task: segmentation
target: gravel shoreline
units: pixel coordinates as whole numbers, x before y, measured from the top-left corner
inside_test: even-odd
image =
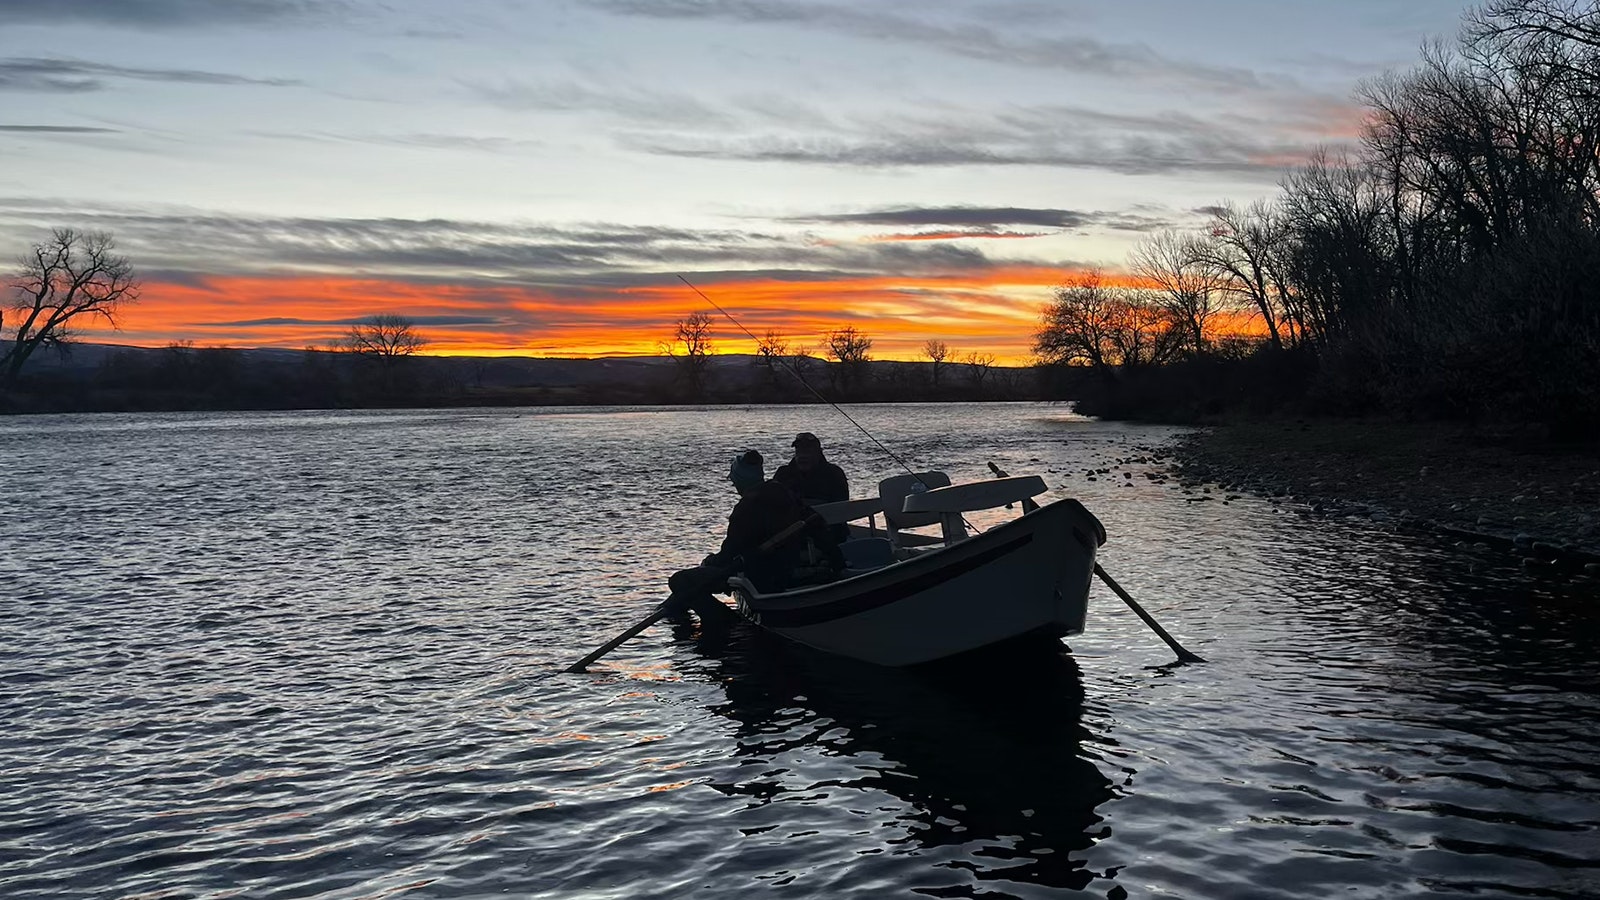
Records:
[[[1476,432],[1457,426],[1386,421],[1305,419],[1288,421],[1243,420],[1204,428],[1179,440],[1171,449],[1178,477],[1187,482],[1207,482],[1301,506],[1313,512],[1339,516],[1359,515],[1407,529],[1431,532],[1450,542],[1508,550],[1520,556],[1524,568],[1589,579],[1600,575],[1600,452],[1594,447],[1559,446]]]

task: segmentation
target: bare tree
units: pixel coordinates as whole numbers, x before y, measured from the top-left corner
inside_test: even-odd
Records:
[[[1076,276],[1055,291],[1055,300],[1044,309],[1041,329],[1035,334],[1034,353],[1041,362],[1053,365],[1085,365],[1106,370],[1164,362],[1171,356],[1179,336],[1166,312],[1140,292],[1106,286],[1101,270],[1095,269]]]
[[[969,379],[974,389],[982,392],[994,368],[996,357],[992,354],[987,354],[974,351],[966,355],[964,361]]]
[[[1376,332],[1379,315],[1388,305],[1395,273],[1385,210],[1388,201],[1372,167],[1345,156],[1329,158],[1320,155],[1285,180],[1282,206],[1289,243],[1284,265],[1293,288],[1293,303],[1288,312],[1315,347],[1323,348],[1356,335]]]
[[[834,377],[834,387],[854,390],[862,381],[871,358],[869,353],[873,340],[853,326],[845,326],[826,334],[825,343],[828,355],[838,365],[829,371]]]
[[[377,375],[377,387],[383,394],[394,394],[399,390],[402,365],[426,347],[428,342],[416,329],[411,319],[397,314],[380,314],[369,317],[354,325],[338,343],[336,348],[367,364],[364,368],[376,369]]]
[[[870,360],[870,349],[874,341],[853,326],[846,326],[829,333],[826,337],[827,352],[834,361],[842,364],[863,363]]]
[[[800,381],[809,387],[810,383],[807,376],[812,373],[819,360],[820,349],[808,343],[800,343],[789,346],[787,360],[789,367]]]
[[[406,317],[394,314],[380,314],[372,316],[353,326],[342,341],[342,349],[360,356],[371,358],[388,365],[399,359],[415,355],[426,347],[430,342],[417,331],[412,320]]]
[[[1563,43],[1600,53],[1600,12],[1591,4],[1569,0],[1490,0],[1467,16],[1468,36],[1481,41],[1498,41],[1521,40],[1542,44]],[[1600,73],[1591,69],[1586,74],[1596,78]]]
[[[768,329],[763,336],[757,339],[758,364],[765,368],[772,388],[777,389],[781,383],[780,368],[785,364],[789,351],[789,344],[781,333],[773,329]]]
[[[12,319],[7,337],[5,316],[0,313],[0,340],[5,344],[0,356],[0,389],[12,384],[29,357],[41,346],[63,347],[71,340],[70,324],[81,317],[101,318],[115,327],[115,315],[120,305],[137,300],[139,286],[128,258],[116,254],[113,236],[103,232],[81,232],[68,228],[57,228],[48,240],[35,244],[21,260],[12,280],[16,295],[11,307]]]
[[[1166,231],[1149,237],[1135,249],[1132,259],[1134,272],[1154,284],[1159,302],[1181,329],[1186,348],[1194,355],[1204,355],[1210,336],[1209,324],[1218,310],[1219,287],[1215,273],[1198,261],[1193,239],[1176,231]]]
[[[1233,298],[1237,305],[1252,312],[1262,320],[1267,329],[1270,343],[1275,349],[1283,349],[1284,341],[1281,331],[1284,279],[1276,264],[1285,242],[1283,230],[1273,207],[1259,200],[1244,210],[1227,201],[1215,208],[1209,232],[1190,244],[1195,262],[1209,269],[1222,293]]]
[[[702,312],[695,312],[675,322],[671,341],[663,345],[666,354],[677,360],[679,371],[689,397],[698,400],[702,395],[710,374],[710,356],[713,350],[712,337],[713,320],[709,314]]]
[[[937,389],[939,384],[941,369],[946,360],[950,357],[951,351],[947,343],[942,340],[930,339],[923,344],[923,355],[931,361],[931,375],[933,387]]]

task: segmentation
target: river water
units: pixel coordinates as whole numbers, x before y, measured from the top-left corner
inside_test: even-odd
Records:
[[[898,467],[839,415],[820,407],[53,416],[0,419],[0,897],[570,897],[574,898],[797,897],[1600,897],[1600,600],[1523,574],[1514,561],[1163,478],[1158,449],[1176,430],[1086,421],[1055,405],[851,406],[852,415],[909,464],[978,479],[990,460],[1082,500],[1107,526],[1103,564],[1206,664],[1183,665],[1103,586],[1091,595],[1089,628],[1061,661],[936,677],[839,663],[742,629],[719,641],[658,625],[582,676],[557,671],[652,608],[668,574],[709,552],[733,498],[724,476],[732,453],[753,446],[778,462],[795,431],[816,431],[862,495]]]

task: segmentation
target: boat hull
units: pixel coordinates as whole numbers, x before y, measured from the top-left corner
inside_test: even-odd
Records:
[[[1096,551],[1105,538],[1101,525],[1078,501],[1060,500],[951,546],[923,551],[902,562],[831,583],[775,594],[761,594],[740,578],[731,581],[739,612],[761,627],[817,649],[881,665],[906,667],[948,658],[1031,634],[1067,636],[1083,631]]]

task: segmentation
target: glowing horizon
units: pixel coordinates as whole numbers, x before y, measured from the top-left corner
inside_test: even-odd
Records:
[[[580,358],[663,355],[677,320],[697,311],[711,316],[713,355],[756,354],[757,339],[772,329],[784,339],[790,351],[824,358],[827,333],[851,325],[873,340],[872,359],[921,361],[927,340],[945,341],[956,361],[971,354],[992,355],[999,365],[1024,365],[1033,361],[1031,348],[1042,310],[1056,287],[1082,271],[1022,265],[973,272],[899,277],[837,278],[797,281],[762,278],[708,282],[701,290],[737,320],[737,325],[672,276],[649,285],[603,290],[474,284],[425,284],[394,278],[339,278],[323,276],[208,276],[179,281],[146,280],[139,300],[119,310],[117,329],[98,323],[80,328],[79,338],[154,349],[185,341],[197,346],[249,349],[331,349],[357,322],[381,313],[405,316],[429,342],[421,355]],[[1243,314],[1219,318],[1221,334],[1260,334],[1260,327]],[[1105,272],[1108,286],[1149,287],[1133,275]]]
[[[927,340],[944,340],[956,355],[991,354],[1001,362],[1027,362],[1040,311],[1056,287],[1076,272],[1040,266],[1013,266],[968,273],[792,281],[769,278],[707,280],[699,289],[738,320],[736,326],[673,276],[654,284],[601,290],[481,284],[425,284],[394,278],[341,278],[322,276],[215,276],[143,282],[140,300],[119,310],[118,328],[84,327],[84,337],[150,348],[188,340],[196,345],[287,349],[328,348],[359,321],[379,313],[409,318],[429,343],[425,355],[598,357],[624,355],[659,355],[677,320],[697,311],[713,316],[713,353],[754,354],[757,344],[739,325],[760,337],[773,329],[785,338],[792,351],[823,355],[819,343],[832,330],[852,325],[872,339],[874,359],[917,360]],[[1137,284],[1126,276],[1108,276],[1115,283]]]

